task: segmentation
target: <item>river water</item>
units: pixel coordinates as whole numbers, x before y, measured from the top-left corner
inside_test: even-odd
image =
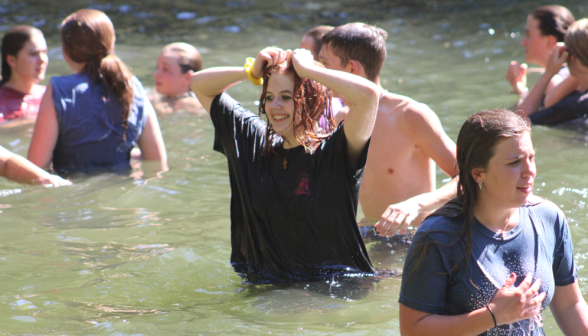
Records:
[[[209,119],[186,114],[161,115],[160,122],[168,152],[170,171],[162,173],[146,164],[136,163],[132,175],[105,174],[74,179],[75,186],[52,189],[19,185],[2,179],[0,185],[0,334],[200,334],[399,335],[398,314],[399,276],[368,286],[361,283],[305,283],[292,286],[246,286],[230,267],[229,181],[225,157],[212,150],[213,129]],[[88,6],[106,11],[117,27],[117,54],[128,64],[146,87],[154,87],[152,74],[159,49],[169,42],[184,41],[194,44],[203,54],[205,67],[240,64],[268,44],[295,49],[305,31],[318,24],[336,25],[357,20],[375,24],[388,31],[388,56],[382,74],[382,84],[388,91],[404,94],[429,105],[438,114],[447,133],[454,141],[464,119],[474,111],[513,105],[515,99],[503,77],[508,63],[525,57],[520,42],[526,15],[537,4],[533,1],[362,1],[319,2],[252,0],[212,1],[129,1],[122,3],[74,1],[56,8],[53,1],[4,1],[0,1],[0,32],[15,24],[35,24],[45,32],[51,54],[48,76],[70,74],[60,54],[58,23],[69,13]],[[563,209],[571,226],[581,287],[586,283],[588,257],[586,152],[588,128],[581,122],[557,128],[533,127],[533,138],[537,151],[536,194],[550,199]],[[404,244],[367,242],[374,266],[401,271],[406,249]],[[25,156],[30,141],[31,126],[0,130],[0,145]],[[230,89],[230,93],[250,109],[256,109],[257,88],[245,83]],[[579,18],[587,15],[588,7],[576,1],[560,1]],[[561,334],[549,310],[544,312],[547,335]],[[439,170],[438,185],[446,177]]]

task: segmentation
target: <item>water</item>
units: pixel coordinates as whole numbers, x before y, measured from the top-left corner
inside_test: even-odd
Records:
[[[132,175],[107,174],[75,179],[75,186],[49,189],[0,181],[0,302],[0,333],[21,334],[300,334],[399,335],[398,312],[399,278],[386,279],[367,288],[364,282],[299,284],[295,286],[244,286],[230,266],[229,180],[224,156],[212,151],[213,131],[209,120],[180,113],[159,118],[170,160],[170,171],[159,175],[156,168],[137,162]],[[519,43],[526,13],[537,4],[533,1],[408,1],[326,2],[233,0],[229,1],[132,1],[122,3],[92,2],[92,7],[104,10],[112,18],[117,29],[117,52],[146,86],[153,86],[152,72],[158,52],[167,43],[180,40],[195,44],[203,53],[205,67],[221,65],[239,65],[266,45],[296,48],[304,31],[316,25],[363,21],[379,25],[388,31],[388,55],[381,82],[388,91],[404,94],[429,105],[438,114],[449,136],[454,139],[466,116],[480,109],[501,107],[515,103],[504,77],[508,62],[524,58]],[[581,288],[585,284],[588,253],[586,152],[588,127],[576,124],[558,128],[533,127],[533,138],[538,154],[536,192],[561,206],[569,220],[573,236]],[[38,25],[45,33],[51,50],[48,76],[70,73],[60,55],[58,24],[68,14],[89,4],[78,0],[59,8],[46,1],[0,2],[0,30],[18,23]],[[407,247],[370,242],[368,248],[375,266],[400,270]],[[0,131],[0,145],[26,156],[31,133],[30,125]],[[230,93],[252,110],[258,89],[246,83],[232,88]],[[546,334],[561,335],[548,309],[543,313]],[[573,1],[561,1],[579,18],[587,15],[588,8]],[[439,171],[438,182],[446,177]]]

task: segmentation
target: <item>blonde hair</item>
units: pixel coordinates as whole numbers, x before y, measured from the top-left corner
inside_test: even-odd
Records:
[[[584,18],[577,21],[572,24],[568,29],[565,36],[565,44],[570,55],[572,55],[578,59],[583,65],[588,66],[588,19]]]

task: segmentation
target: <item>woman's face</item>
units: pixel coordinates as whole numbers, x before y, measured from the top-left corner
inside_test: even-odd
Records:
[[[192,71],[183,74],[179,63],[179,56],[176,52],[170,51],[161,53],[158,58],[156,68],[153,74],[155,79],[155,85],[158,93],[172,97],[179,96],[189,91],[190,82]]]
[[[44,79],[48,62],[46,42],[42,34],[37,33],[33,33],[30,40],[25,43],[23,47],[16,56],[7,55],[7,61],[11,68],[11,76],[18,76],[21,80],[32,83],[37,83]]]
[[[535,152],[531,140],[530,133],[527,132],[515,138],[506,138],[498,143],[495,148],[495,154],[490,160],[487,168],[477,175],[474,168],[472,174],[477,183],[482,182],[482,189],[478,191],[478,201],[485,202],[489,202],[493,205],[502,208],[514,208],[519,207],[525,204],[527,198],[531,193],[536,173],[535,158]]]
[[[281,134],[283,138],[292,144],[294,139],[293,134],[294,106],[293,96],[294,86],[294,78],[292,74],[286,74],[275,72],[270,76],[266,92],[265,107],[265,111],[267,115],[268,121],[272,126],[275,132]]]
[[[535,19],[531,14],[527,18],[525,26],[525,34],[520,44],[525,48],[525,62],[536,64],[542,67],[546,66],[549,54],[555,43],[557,42],[554,36],[543,36],[539,28],[539,20]]]

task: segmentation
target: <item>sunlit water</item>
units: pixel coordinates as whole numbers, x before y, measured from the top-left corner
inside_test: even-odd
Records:
[[[326,282],[288,286],[244,286],[230,266],[229,180],[224,156],[212,151],[213,129],[208,118],[198,118],[185,113],[159,117],[169,156],[170,171],[159,175],[154,167],[138,164],[132,174],[108,174],[74,179],[75,185],[58,189],[24,186],[0,180],[0,333],[21,334],[354,334],[399,334],[398,311],[399,276],[373,284]],[[498,1],[488,4],[477,1],[408,1],[359,3],[252,1],[178,1],[175,6],[131,0],[127,4],[96,2],[94,7],[107,11],[117,28],[117,52],[148,88],[153,84],[152,69],[161,46],[180,39],[195,44],[203,53],[205,66],[239,65],[266,45],[295,48],[304,31],[319,23],[337,24],[359,20],[375,23],[389,32],[388,55],[381,82],[388,91],[404,94],[428,104],[439,116],[448,134],[454,139],[465,117],[480,109],[507,106],[515,101],[503,76],[509,60],[523,58],[519,42],[526,13],[536,5],[533,1]],[[585,284],[588,252],[586,152],[588,128],[579,123],[559,128],[533,127],[533,140],[538,152],[536,193],[555,202],[565,211],[572,230],[581,287]],[[26,5],[0,1],[3,29],[17,23],[35,24],[45,31],[51,49],[49,75],[68,74],[68,69],[61,58],[57,25],[65,15],[88,5],[82,0],[58,11],[49,1]],[[401,271],[406,251],[405,244],[367,243],[374,266]],[[0,130],[0,145],[26,156],[32,128],[27,126]],[[232,88],[231,93],[249,109],[255,109],[256,88],[246,83]],[[550,311],[544,312],[546,334],[560,335]],[[577,18],[587,15],[588,8],[566,0]],[[446,177],[440,171],[438,184]]]

